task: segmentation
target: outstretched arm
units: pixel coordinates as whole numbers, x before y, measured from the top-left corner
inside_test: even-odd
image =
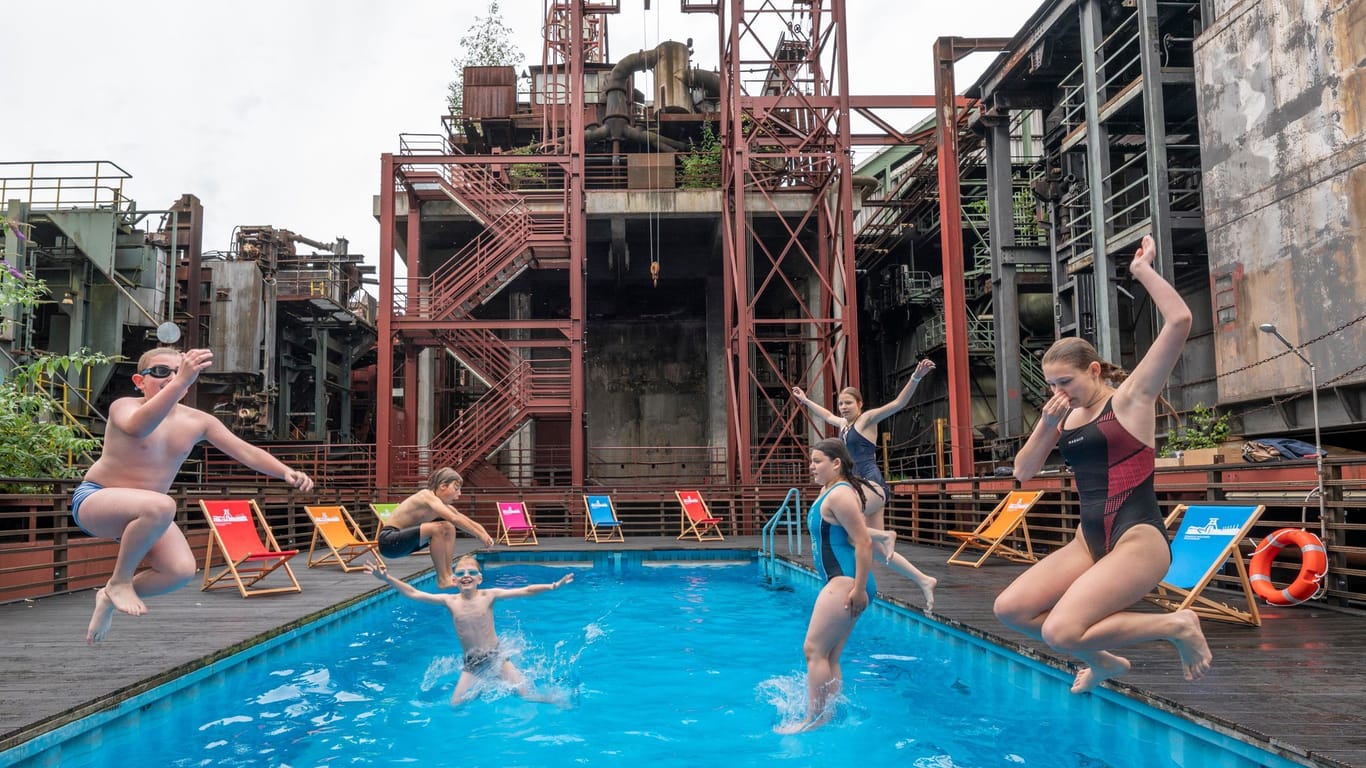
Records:
[[[234,459],[256,471],[283,480],[291,486],[305,492],[311,490],[314,486],[313,480],[306,474],[288,466],[263,449],[247,442],[232,432],[218,419],[212,415],[201,412],[201,416],[205,423],[205,439]]]
[[[364,570],[380,581],[387,584],[406,597],[421,602],[441,605],[445,605],[445,596],[428,593],[417,589],[406,582],[393,578],[383,565],[377,565],[372,562],[366,562],[362,564]]]
[[[568,573],[555,582],[529,585],[523,587],[508,589],[501,588],[486,590],[493,593],[493,597],[497,599],[504,599],[522,597],[539,594],[545,592],[554,590],[573,581],[573,573]]]
[[[1131,274],[1143,285],[1163,319],[1163,326],[1146,353],[1118,389],[1117,397],[1150,409],[1165,384],[1182,352],[1192,324],[1192,313],[1178,291],[1155,270],[1156,249],[1152,236],[1144,237],[1130,265]]]
[[[493,546],[494,540],[483,526],[449,505],[442,504],[437,509],[438,515],[476,538],[481,540],[484,546],[489,547]]]
[[[909,403],[920,382],[936,367],[933,361],[928,359],[923,359],[919,363],[907,382],[892,401],[884,405],[863,412],[859,418],[856,426],[860,428],[878,423],[905,408]]]
[[[845,424],[845,419],[833,413],[817,403],[807,398],[803,390],[797,387],[792,387],[792,393],[794,398],[798,403],[807,407],[820,418],[828,423],[837,427],[843,427]]]

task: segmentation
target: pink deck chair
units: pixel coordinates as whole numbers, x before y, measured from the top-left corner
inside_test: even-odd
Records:
[[[503,543],[509,546],[525,546],[538,545],[535,529],[531,521],[523,502],[497,502],[499,518],[498,523],[498,533],[494,541]]]

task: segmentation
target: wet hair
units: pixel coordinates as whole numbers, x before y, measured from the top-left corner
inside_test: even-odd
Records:
[[[473,565],[477,569],[482,569],[478,560],[473,554],[465,554],[456,559],[454,564],[455,568],[459,569],[463,563],[467,562]]]
[[[443,485],[450,483],[454,483],[458,486],[463,486],[463,478],[457,471],[450,467],[443,467],[434,471],[429,478],[428,485],[428,489],[434,491]]]
[[[1129,376],[1128,371],[1101,358],[1093,345],[1081,337],[1067,337],[1058,340],[1046,351],[1041,361],[1041,365],[1060,364],[1084,371],[1094,362],[1100,365],[1101,378],[1112,386],[1116,386]]]
[[[151,361],[163,357],[179,357],[180,351],[171,347],[157,347],[148,350],[139,357],[136,368],[139,372],[151,366]]]
[[[832,460],[840,461],[840,477],[849,483],[859,497],[861,513],[866,504],[865,487],[872,488],[872,483],[859,474],[844,440],[839,438],[826,438],[817,442],[812,446],[812,450],[820,452]]]
[[[840,390],[839,395],[841,396],[846,394],[850,395],[859,406],[862,407],[864,400],[859,390],[855,387],[849,386]]]

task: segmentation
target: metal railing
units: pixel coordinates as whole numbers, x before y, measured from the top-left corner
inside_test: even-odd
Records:
[[[786,532],[787,546],[787,554],[801,555],[803,551],[802,542],[802,515],[799,489],[794,487],[788,490],[781,505],[771,518],[766,522],[761,531],[761,555],[772,559],[776,554],[775,532],[778,527],[784,527]]]

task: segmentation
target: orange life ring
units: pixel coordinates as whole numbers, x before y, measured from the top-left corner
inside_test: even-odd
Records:
[[[1277,530],[1264,539],[1253,555],[1249,568],[1250,580],[1253,591],[1268,603],[1277,606],[1293,606],[1309,600],[1318,592],[1320,583],[1327,571],[1328,565],[1325,546],[1317,536],[1302,529],[1285,528]],[[1286,545],[1299,547],[1301,554],[1301,566],[1297,577],[1286,589],[1278,589],[1272,582],[1269,575],[1272,562]]]

